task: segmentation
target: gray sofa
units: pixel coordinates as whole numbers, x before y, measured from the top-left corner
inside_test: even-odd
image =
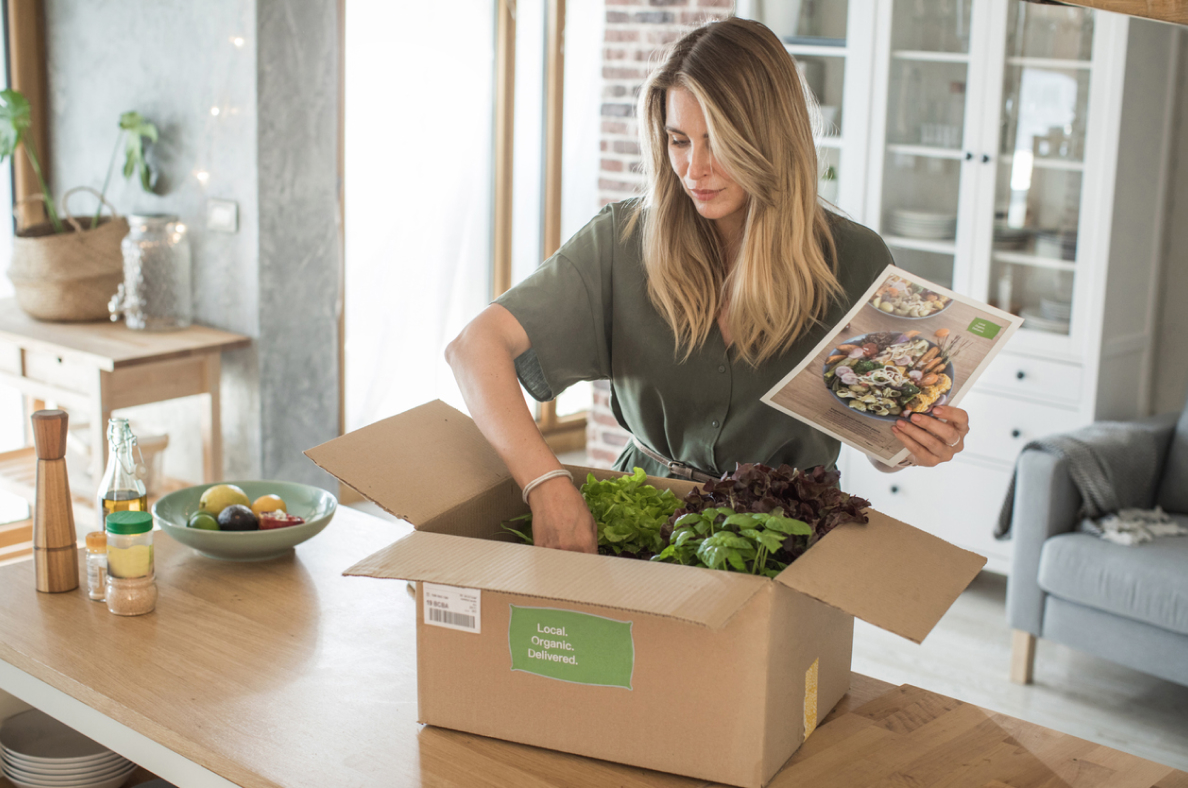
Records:
[[[1017,463],[1016,494],[1010,531],[1015,546],[1007,594],[1007,615],[1013,634],[1011,679],[1019,683],[1031,683],[1036,637],[1048,639],[1174,682],[1188,685],[1188,536],[1166,537],[1136,546],[1122,546],[1076,530],[1081,497],[1069,476],[1067,460],[1039,450],[1023,451]],[[1149,430],[1160,446],[1160,479],[1146,508],[1157,504],[1182,524],[1188,524],[1188,407],[1184,412],[1133,423],[1136,430]]]

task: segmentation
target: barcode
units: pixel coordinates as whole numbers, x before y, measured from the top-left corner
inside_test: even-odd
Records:
[[[430,607],[428,610],[430,620],[433,621],[470,629],[475,629],[475,616],[461,614]]]

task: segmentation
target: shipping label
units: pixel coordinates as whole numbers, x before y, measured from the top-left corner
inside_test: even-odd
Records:
[[[425,624],[463,631],[477,634],[481,634],[481,590],[434,584],[426,582],[422,584],[423,606],[423,618]]]
[[[511,605],[509,620],[509,646],[513,671],[522,671],[568,682],[591,685],[622,687],[630,690],[634,665],[634,646],[631,621],[624,621],[568,610]]]

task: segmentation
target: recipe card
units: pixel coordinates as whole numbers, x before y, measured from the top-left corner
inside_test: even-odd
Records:
[[[884,463],[894,466],[910,455],[890,429],[896,420],[917,413],[929,414],[937,405],[957,405],[1014,332],[1024,323],[1022,318],[965,297],[890,264],[863,296],[807,358],[761,398],[763,402],[826,433]]]

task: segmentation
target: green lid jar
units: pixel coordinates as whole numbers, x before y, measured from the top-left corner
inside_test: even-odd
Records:
[[[129,578],[152,577],[154,573],[152,517],[150,513],[141,511],[121,511],[111,513],[106,517],[108,572],[109,578]]]
[[[152,530],[153,521],[152,516],[149,512],[139,511],[117,511],[109,514],[106,518],[106,529],[109,533],[123,535],[141,534]]]

